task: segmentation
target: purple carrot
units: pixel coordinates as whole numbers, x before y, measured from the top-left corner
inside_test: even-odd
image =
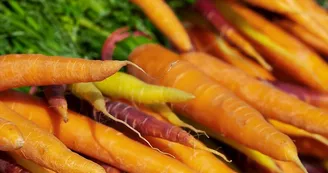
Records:
[[[66,89],[66,85],[50,85],[48,86],[44,86],[43,89],[44,89],[43,91],[50,107],[53,107],[63,118],[64,122],[68,122],[67,107],[67,102],[64,96]]]
[[[31,173],[19,165],[9,156],[4,152],[0,152],[0,172],[3,173]]]

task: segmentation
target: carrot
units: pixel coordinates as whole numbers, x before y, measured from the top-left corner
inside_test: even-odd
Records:
[[[294,22],[287,20],[282,20],[278,21],[275,21],[274,23],[285,29],[287,31],[292,34],[296,37],[303,41],[305,44],[313,48],[320,53],[325,55],[328,56],[328,50],[326,49],[327,45],[327,42],[319,38],[308,31],[302,26]]]
[[[298,167],[295,163],[290,162],[286,162],[280,161],[276,160],[278,161],[275,161],[280,168],[282,169],[283,173],[304,173],[304,171]]]
[[[328,64],[317,54],[281,28],[278,27],[258,14],[237,3],[226,3],[223,1],[216,0],[216,7],[220,9],[230,21],[234,21],[234,24],[254,41],[258,46],[258,50],[263,53],[268,55],[267,60],[277,68],[282,70],[294,78],[312,88],[324,92],[328,91],[328,76],[326,75],[328,71]]]
[[[121,67],[132,63],[127,61],[111,61],[89,60],[78,58],[66,58],[58,56],[48,56],[37,54],[11,54],[0,56],[0,76],[1,80],[0,85],[0,91],[23,86],[57,85],[81,82],[88,82],[99,81],[104,79],[118,71]]]
[[[281,133],[268,123],[256,109],[254,109],[231,92],[207,76],[190,63],[183,60],[176,54],[156,44],[147,44],[137,48],[130,54],[129,59],[140,66],[146,71],[148,75],[143,75],[131,68],[128,68],[130,74],[132,74],[143,80],[151,83],[155,83],[176,88],[194,94],[196,98],[183,103],[172,104],[179,114],[180,113],[209,128],[218,134],[222,134],[227,137],[235,140],[249,147],[260,151],[275,158],[283,160],[297,160],[297,155],[295,146],[288,136]],[[147,78],[149,74],[152,78]]]
[[[202,145],[191,135],[186,132],[182,129],[169,123],[163,122],[146,114],[131,106],[122,102],[108,100],[106,104],[107,111],[118,119],[122,120],[133,127],[137,131],[144,136],[149,136],[161,138],[171,141],[179,143],[193,148],[210,152],[219,156],[228,161],[228,159],[222,154],[214,150],[208,148]],[[145,138],[145,140],[150,147],[151,145]],[[102,116],[103,112],[99,115]],[[97,120],[101,122],[103,121]]]
[[[141,136],[140,132],[126,122],[109,113],[106,108],[105,99],[102,94],[93,83],[77,83],[69,85],[68,86],[68,87],[74,95],[81,99],[85,100],[91,104],[96,110],[101,112],[109,118],[115,121],[123,124],[136,133],[142,139],[148,144],[151,146],[149,142],[142,136]]]
[[[165,1],[161,0],[132,0],[130,1],[138,6],[139,6],[152,22],[167,38],[169,38],[178,49],[183,52],[191,51],[193,48],[190,40],[183,26],[175,14],[172,10],[166,3]]]
[[[90,173],[93,172],[102,173],[104,172],[103,168],[96,164],[72,152],[62,143],[55,137],[51,134],[38,127],[37,125],[31,122],[5,105],[4,103],[0,102],[0,117],[12,122],[15,123],[18,128],[22,133],[25,140],[23,147],[18,150],[13,151],[26,159],[31,160],[40,165],[55,171],[59,173],[62,172],[70,172],[74,173],[81,172],[86,172]],[[20,113],[26,113],[25,111]],[[82,167],[80,165],[86,165]]]
[[[193,43],[195,48],[199,51],[205,52],[210,54],[218,58],[222,59],[230,64],[239,68],[247,73],[252,76],[262,79],[270,80],[274,80],[274,76],[268,71],[256,63],[252,61],[247,58],[236,49],[231,46],[224,40],[219,36],[215,35],[213,32],[201,28],[196,26],[192,27],[189,27],[187,30]]]
[[[126,99],[140,103],[149,104],[159,103],[174,102],[182,102],[195,98],[192,94],[173,88],[166,87],[148,84],[142,81],[131,75],[122,72],[118,72],[103,80],[98,82],[94,82],[95,86],[105,95],[116,98],[122,98]]]
[[[151,109],[163,116],[165,118],[172,124],[176,126],[184,127],[190,129],[195,132],[198,133],[202,133],[206,135],[208,138],[208,136],[205,131],[199,130],[188,124],[179,119],[179,117],[165,104],[150,104],[152,105],[148,105]]]
[[[10,152],[7,154],[11,156],[10,157],[14,159],[17,163],[27,170],[33,173],[55,173],[55,172],[43,167],[42,167],[39,165],[29,160],[25,159],[22,157],[12,152]]]
[[[317,91],[309,88],[298,85],[295,85],[291,83],[281,81],[275,80],[277,81],[271,81],[267,83],[270,84],[271,84],[277,88],[287,93],[296,97],[301,100],[317,107],[319,107],[328,110],[328,94],[320,92]]]
[[[93,161],[101,166],[105,169],[106,173],[121,173],[121,170],[118,169],[112,166],[97,160],[93,159],[92,158]]]
[[[11,151],[22,148],[24,145],[25,141],[20,129],[18,129],[16,125],[13,123],[3,118],[0,118],[0,137],[1,135],[0,142],[0,150],[3,151]]]
[[[328,122],[327,115],[328,117],[328,112],[308,104],[279,90],[272,86],[266,84],[254,78],[249,76],[240,70],[233,67],[209,55],[202,53],[189,53],[182,56],[183,59],[195,65],[205,73],[210,76],[218,82],[232,91],[237,95],[262,113],[267,118],[278,120],[285,123],[290,124],[310,132],[319,134],[328,137],[328,128],[327,126]]]
[[[29,112],[29,115],[23,114],[31,121],[35,123],[47,131],[51,132],[67,146],[73,150],[114,166],[122,170],[133,173],[158,172],[165,170],[169,173],[194,173],[191,169],[174,159],[159,153],[125,136],[121,133],[109,127],[105,126],[77,113],[68,110],[68,115],[71,119],[65,124],[55,112],[51,110],[43,100],[26,94],[12,91],[0,92],[0,100],[14,110],[20,113]]]
[[[3,152],[1,152],[0,155],[0,172],[5,173],[29,173],[29,171],[28,171],[16,163],[7,153]]]
[[[196,0],[195,4],[194,5],[197,11],[199,12],[210,21],[220,34],[221,35],[225,37],[225,39],[226,39],[238,46],[239,48],[252,57],[258,62],[267,70],[272,70],[272,68],[263,58],[243,36],[241,36],[235,28],[227,21],[226,20],[215,7],[215,4],[209,0]]]
[[[314,139],[328,146],[328,139],[320,135],[307,132],[307,131],[300,129],[289,124],[282,123],[282,122],[270,119],[268,121],[275,127],[280,131],[290,136],[295,136],[306,137]]]
[[[68,121],[67,112],[67,102],[64,96],[65,90],[66,90],[66,86],[64,85],[48,85],[50,86],[45,86],[43,91],[47,100],[49,105],[55,109],[62,117],[65,123],[66,122]]]

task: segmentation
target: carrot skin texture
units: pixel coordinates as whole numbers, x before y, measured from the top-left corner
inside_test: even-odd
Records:
[[[193,94],[196,98],[187,102],[175,104],[172,104],[178,112],[211,129],[216,133],[222,134],[239,142],[249,147],[260,151],[275,158],[283,160],[292,160],[286,156],[296,154],[296,149],[289,137],[279,132],[266,121],[259,112],[251,107],[231,92],[207,76],[190,63],[183,60],[176,54],[156,44],[147,44],[137,48],[130,54],[129,59],[144,69],[151,78],[139,73],[132,68],[128,68],[130,74],[134,75],[141,79],[150,83],[155,83],[167,86],[174,87]],[[262,142],[254,142],[253,138],[260,139],[267,139]],[[270,134],[276,137],[266,137]],[[253,129],[256,126],[261,129]],[[272,146],[272,150],[267,148]],[[239,111],[239,114],[234,113]]]
[[[321,109],[308,104],[279,90],[256,79],[249,76],[240,70],[233,67],[223,62],[218,60],[211,56],[203,53],[192,53],[188,54],[184,54],[182,58],[195,65],[205,73],[210,76],[218,82],[232,91],[237,95],[262,113],[266,117],[284,122],[314,133],[320,134],[326,137],[328,136],[328,118],[327,120],[328,113]]]
[[[67,112],[67,102],[64,95],[66,88],[66,86],[64,85],[50,85],[44,87],[44,93],[49,105],[55,109],[62,117],[65,123],[66,122],[68,121]]]
[[[25,169],[32,173],[55,173],[55,172],[46,168],[42,167],[41,166],[37,164],[32,161],[25,159],[17,154],[12,152],[8,152],[8,155],[16,161],[16,163],[20,165]]]
[[[60,120],[60,117],[52,110],[48,106],[43,100],[36,97],[25,95],[27,94],[11,91],[10,91],[0,93],[0,100],[17,112],[29,112],[29,114],[23,114],[31,121],[35,123],[44,129],[52,133],[67,146],[73,150],[108,164],[113,165],[122,170],[133,173],[158,172],[165,170],[170,173],[182,172],[183,173],[194,173],[194,171],[174,159],[159,153],[126,137],[121,133],[111,128],[96,122],[84,116],[69,110],[68,114],[71,120],[66,123]]]
[[[5,173],[31,173],[16,163],[14,159],[13,159],[4,152],[1,152],[0,155],[0,172]]]
[[[182,52],[187,52],[192,50],[193,48],[189,37],[183,26],[175,14],[172,10],[166,3],[165,1],[161,0],[129,0],[133,3],[140,7],[143,11],[157,28],[173,42],[178,49]]]
[[[24,146],[25,141],[23,136],[20,130],[15,124],[2,118],[0,118],[0,150],[3,151],[12,151],[18,149],[19,149]]]
[[[13,151],[27,159],[32,160],[40,165],[60,173],[68,172],[77,173],[87,172],[102,173],[104,172],[103,168],[96,164],[82,157],[77,154],[72,152],[62,143],[54,136],[46,131],[40,128],[35,124],[9,108],[4,103],[0,102],[0,106],[1,118],[6,118],[6,119],[15,123],[22,133],[25,140],[23,147],[18,150]],[[50,152],[51,149],[57,152]],[[64,158],[71,158],[68,160]],[[20,113],[26,113],[25,111]]]
[[[173,88],[163,87],[164,86],[151,85],[144,82],[131,75],[121,72],[117,72],[104,80],[98,82],[94,82],[95,86],[105,95],[116,98],[122,98],[126,99],[140,103],[149,104],[157,103],[176,102],[182,102],[195,98],[192,94]]]
[[[89,60],[78,58],[69,58],[57,56],[47,56],[39,54],[11,54],[0,56],[0,78],[2,79],[0,83],[0,91],[23,86],[32,86],[53,85],[70,84],[80,82],[90,82],[102,80],[120,70],[120,68],[130,63],[126,61],[115,61],[109,60],[105,61],[95,60]]]

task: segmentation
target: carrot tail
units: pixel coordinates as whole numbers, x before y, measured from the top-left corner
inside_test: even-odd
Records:
[[[15,124],[2,118],[0,118],[0,137],[1,135],[0,142],[0,150],[3,151],[11,151],[19,149],[24,146],[25,140],[20,130]]]
[[[240,47],[241,50],[248,54],[256,60],[266,69],[268,70],[272,70],[272,68],[263,58],[253,47],[250,43],[243,38],[229,22],[225,20],[225,19],[215,7],[215,4],[209,0],[197,0],[195,4],[195,6],[196,10],[200,12],[203,16],[207,18],[221,34],[236,45]]]
[[[1,152],[0,155],[0,172],[7,173],[30,173],[30,172],[19,165],[9,156],[4,152]]]
[[[67,102],[64,96],[65,90],[66,90],[66,86],[64,85],[48,85],[50,86],[45,86],[43,91],[48,102],[51,108],[52,106],[62,117],[64,121],[64,122],[68,122],[67,107]]]

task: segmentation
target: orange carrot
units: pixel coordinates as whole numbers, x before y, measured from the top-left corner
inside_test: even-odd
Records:
[[[118,71],[122,67],[131,63],[127,61],[111,61],[89,60],[78,58],[67,58],[56,56],[48,56],[37,54],[10,54],[0,56],[0,76],[1,80],[0,85],[0,91],[23,86],[31,86],[52,85],[69,84],[79,82],[90,82],[103,80]]]
[[[228,90],[220,85],[200,71],[196,67],[185,61],[180,59],[178,55],[156,44],[146,44],[137,48],[130,54],[129,59],[140,66],[146,71],[148,75],[142,75],[130,67],[129,72],[141,79],[150,83],[155,83],[176,88],[193,94],[197,97],[184,103],[178,103],[173,105],[178,112],[211,129],[216,133],[220,134],[233,139],[249,147],[260,151],[277,159],[286,160],[297,160],[297,155],[295,146],[288,136],[281,133],[271,126],[262,116],[258,111],[254,109]]]
[[[30,173],[29,171],[25,169],[15,162],[15,160],[10,157],[7,153],[3,152],[1,152],[0,155],[0,172],[5,173]]]
[[[3,151],[12,151],[18,149],[19,149],[23,146],[25,141],[20,129],[18,129],[16,125],[11,122],[6,120],[2,118],[0,118],[0,137],[1,135],[0,142],[0,150]]]
[[[169,173],[192,173],[196,172],[174,159],[159,153],[125,136],[121,133],[109,127],[105,126],[77,113],[68,110],[68,115],[71,119],[66,123],[61,121],[59,116],[53,111],[49,107],[42,99],[19,92],[9,91],[0,93],[0,101],[1,101],[14,110],[20,113],[28,112],[30,114],[23,114],[31,121],[35,123],[44,129],[52,133],[67,146],[73,150],[114,166],[122,170],[133,173],[158,172],[165,170]],[[81,165],[75,167],[81,167]]]
[[[271,80],[275,79],[273,75],[265,69],[256,63],[252,61],[247,58],[236,49],[231,46],[224,40],[219,36],[208,30],[206,30],[196,26],[187,28],[187,30],[193,43],[195,48],[199,51],[206,52],[218,58],[220,58],[229,63],[239,68],[244,71],[250,75],[262,79]]]
[[[328,56],[328,48],[327,50],[328,43],[314,35],[308,31],[302,26],[294,22],[287,20],[281,20],[279,21],[275,21],[275,23],[283,28],[291,34],[303,41],[304,43],[313,48],[320,53],[324,55]]]
[[[40,165],[55,171],[55,172],[62,173],[70,172],[73,173],[83,173],[81,172],[90,173],[92,172],[97,173],[104,173],[104,169],[98,165],[82,157],[77,154],[72,152],[62,143],[55,137],[51,134],[47,132],[40,128],[35,124],[22,116],[9,108],[4,103],[0,102],[0,117],[8,120],[14,123],[22,133],[25,140],[23,147],[18,150],[12,151],[27,159],[31,160]],[[29,111],[25,111],[21,114],[32,113]],[[85,165],[82,168],[81,165]]]
[[[62,117],[65,123],[66,122],[68,121],[67,112],[67,102],[64,96],[65,91],[66,89],[66,85],[50,85],[44,87],[44,93],[49,105],[55,109]]]
[[[324,92],[328,91],[328,75],[326,75],[328,72],[328,65],[320,56],[310,49],[300,41],[285,31],[264,18],[257,13],[237,3],[229,3],[223,7],[229,6],[230,10],[232,10],[242,17],[242,19],[249,23],[253,27],[260,32],[267,36],[279,46],[280,51],[277,48],[273,49],[272,47],[263,45],[257,41],[258,49],[261,53],[269,55],[267,56],[269,63],[282,70],[300,81],[305,84],[314,89]],[[221,0],[216,0],[218,7],[223,4]]]
[[[93,159],[90,159],[101,166],[105,169],[106,173],[122,173],[121,170],[118,169],[112,166],[97,160]]]
[[[207,18],[220,33],[223,36],[228,40],[239,47],[244,52],[253,57],[257,61],[267,70],[272,70],[272,68],[263,58],[246,39],[242,37],[235,28],[227,21],[225,19],[215,7],[215,4],[210,0],[196,0],[195,4],[194,5],[197,11],[199,11],[203,16]]]
[[[195,65],[205,73],[213,78],[219,83],[228,88],[241,98],[250,104],[262,113],[265,117],[278,120],[295,126],[310,132],[320,134],[326,137],[328,136],[328,112],[308,104],[277,89],[260,81],[229,65],[207,54],[201,53],[189,53],[182,56],[183,59]]]
[[[190,40],[187,33],[177,17],[170,7],[168,6],[164,0],[132,0],[130,1],[140,7],[143,11],[153,23],[163,34],[167,36],[180,51],[184,52],[191,51],[193,48]]]

